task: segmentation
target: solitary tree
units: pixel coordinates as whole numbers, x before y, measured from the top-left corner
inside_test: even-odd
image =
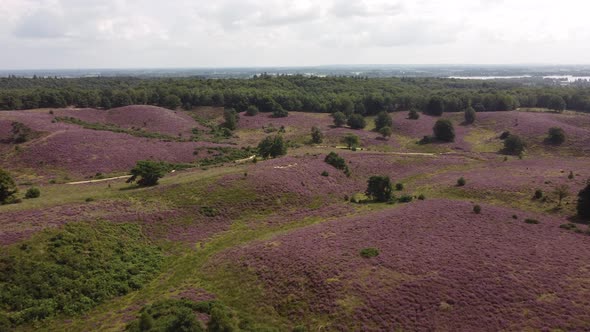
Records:
[[[347,118],[345,114],[341,112],[336,112],[332,114],[334,125],[338,127],[342,127],[347,122]]]
[[[250,116],[254,116],[258,114],[259,112],[259,111],[258,107],[254,105],[249,105],[246,111],[246,115]]]
[[[586,220],[590,220],[590,180],[588,180],[587,183],[586,187],[580,191],[578,195],[577,208],[577,212],[579,217]]]
[[[353,129],[363,129],[366,125],[366,121],[364,117],[362,115],[358,114],[352,114],[348,119],[347,124]]]
[[[417,110],[415,109],[411,109],[408,114],[408,118],[412,120],[418,120],[420,116]]]
[[[566,137],[565,133],[563,129],[558,127],[553,127],[549,129],[548,134],[547,141],[555,145],[559,145],[565,142],[566,138]]]
[[[153,186],[158,184],[158,180],[164,176],[167,170],[167,167],[164,163],[146,160],[147,161],[138,161],[135,166],[131,171],[131,177],[127,181],[127,183],[131,183],[137,181],[138,185],[143,186]],[[136,179],[141,178],[138,180]]]
[[[433,128],[434,136],[439,140],[447,142],[453,142],[455,138],[455,133],[453,125],[448,119],[441,119],[436,122],[434,127]]]
[[[319,144],[323,142],[323,138],[324,136],[320,129],[318,127],[314,126],[311,129],[311,131],[312,143],[317,144]]]
[[[273,158],[287,154],[287,145],[285,141],[281,135],[276,135],[274,136],[268,136],[263,139],[258,145],[258,149],[259,155],[265,158],[269,158],[269,157]]]
[[[380,202],[384,202],[389,201],[392,197],[392,184],[388,176],[372,176],[368,181],[368,186],[366,191],[366,195],[376,201]]]
[[[379,133],[384,137],[382,138],[386,138],[391,137],[392,133],[393,133],[391,127],[387,126],[380,128]]]
[[[554,189],[554,193],[558,198],[559,201],[558,206],[561,206],[562,204],[562,200],[567,197],[569,196],[569,187],[566,185],[559,185]]]
[[[2,169],[0,169],[0,204],[4,203],[15,194],[16,194],[18,190],[14,180],[10,174]]]
[[[524,152],[526,145],[525,143],[519,136],[511,134],[505,139],[504,144],[504,152],[508,154],[517,155],[519,155]]]
[[[351,149],[355,148],[359,145],[360,141],[359,137],[357,135],[351,134],[347,134],[343,139],[344,142],[350,150]]]
[[[464,113],[465,121],[466,124],[472,124],[475,122],[476,118],[476,112],[472,107],[468,107],[465,111]]]
[[[224,117],[225,121],[223,124],[224,127],[232,131],[236,129],[239,120],[239,116],[237,112],[232,108],[230,108],[224,110]]]
[[[385,111],[381,111],[383,112],[378,113],[375,119],[375,127],[376,131],[380,131],[382,128],[387,127],[392,127],[393,122],[391,116]]]
[[[430,99],[427,105],[427,106],[426,110],[427,114],[435,116],[440,116],[443,114],[444,110],[444,100],[440,97],[435,96]]]

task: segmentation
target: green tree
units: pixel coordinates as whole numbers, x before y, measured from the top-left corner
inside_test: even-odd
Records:
[[[2,169],[0,169],[0,204],[6,203],[8,199],[13,197],[13,195],[17,193],[18,189],[14,180],[10,174]]]
[[[375,119],[375,127],[376,131],[380,131],[382,128],[387,127],[391,128],[393,124],[393,121],[391,117],[386,111],[383,111],[378,113]]]
[[[277,104],[275,108],[274,108],[272,112],[272,116],[276,118],[287,117],[288,115],[288,111],[283,108],[280,104]]]
[[[430,99],[427,105],[426,112],[429,115],[436,116],[440,116],[443,114],[444,110],[444,101],[441,97],[435,96]]]
[[[569,196],[570,192],[569,191],[569,187],[566,185],[559,185],[554,189],[554,193],[558,198],[558,206],[561,206],[562,204],[563,199],[564,199]]]
[[[565,110],[566,108],[566,103],[562,97],[558,95],[553,95],[549,97],[549,98],[547,107],[552,110],[557,110],[555,111],[561,112]]]
[[[146,160],[147,161],[138,161],[135,167],[131,171],[131,177],[127,181],[127,183],[131,183],[137,181],[138,185],[143,186],[153,186],[158,184],[158,180],[163,177],[166,173],[167,167],[164,163]],[[141,178],[138,180],[136,179]]]
[[[357,147],[360,143],[360,140],[358,136],[353,134],[348,134],[344,136],[343,141],[347,146],[349,149],[353,149]]]
[[[348,119],[347,124],[353,129],[361,129],[365,128],[366,124],[366,120],[365,119],[362,115],[358,114],[352,114]]]
[[[433,128],[434,136],[439,140],[447,142],[453,142],[455,138],[455,133],[453,125],[448,119],[439,119],[435,124]]]
[[[273,158],[287,154],[287,145],[285,141],[281,135],[277,135],[273,136],[268,136],[263,139],[258,145],[258,149],[259,155],[265,158],[269,158],[269,157]]]
[[[471,107],[466,108],[464,113],[465,123],[467,124],[472,124],[475,122],[476,118],[476,111]]]
[[[383,138],[390,138],[393,133],[391,127],[387,126],[380,128],[379,133],[381,134]]]
[[[514,155],[519,155],[523,153],[526,147],[526,145],[524,141],[517,135],[510,134],[505,140],[504,143],[504,153]]]
[[[588,180],[585,188],[581,190],[578,194],[577,209],[577,213],[579,217],[585,220],[590,220],[590,180]]]
[[[367,185],[366,195],[376,201],[381,202],[385,202],[389,201],[392,197],[392,184],[390,178],[387,176],[371,176],[368,181],[368,187]]]
[[[246,115],[249,116],[254,116],[258,114],[259,112],[259,111],[258,107],[254,105],[249,105],[246,111]]]
[[[319,144],[323,142],[323,138],[324,136],[322,132],[318,127],[314,126],[311,129],[311,131],[312,143],[317,144]]]
[[[139,322],[139,327],[140,331],[147,331],[151,330],[154,324],[154,322],[152,316],[147,312],[145,311],[141,314]]]
[[[565,142],[566,138],[566,136],[565,131],[561,128],[557,127],[553,127],[548,130],[547,142],[548,142],[555,145],[560,145]]]
[[[12,126],[11,132],[13,137],[13,142],[17,144],[23,143],[28,141],[33,138],[34,134],[34,132],[31,128],[20,122],[12,122],[11,126]]]
[[[416,109],[411,109],[408,114],[408,119],[415,120],[417,120],[421,117]]]
[[[225,122],[223,124],[224,127],[232,131],[236,129],[237,129],[237,125],[239,121],[239,117],[238,113],[233,109],[234,108],[224,109],[224,118]]]
[[[338,127],[342,127],[347,122],[347,118],[345,114],[341,112],[336,112],[332,114],[334,125]]]

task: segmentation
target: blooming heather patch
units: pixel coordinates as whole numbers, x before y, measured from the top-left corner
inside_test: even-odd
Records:
[[[435,143],[437,144],[441,144],[455,150],[464,150],[469,151],[471,147],[464,139],[471,129],[471,127],[461,125],[463,120],[462,113],[445,113],[442,117],[438,117],[423,115],[417,120],[412,120],[408,119],[407,112],[396,112],[391,114],[393,121],[393,133],[399,133],[417,140],[421,139],[425,136],[433,136],[433,128],[437,120],[441,119],[447,119],[451,120],[454,126],[456,136],[454,142],[446,143]]]
[[[328,317],[332,323],[331,329],[373,331],[399,329],[414,331],[446,330],[451,331],[477,331],[561,329],[571,331],[590,330],[590,303],[588,299],[590,272],[587,268],[590,252],[578,249],[590,245],[590,237],[561,230],[558,226],[563,221],[553,217],[525,214],[540,221],[539,225],[532,225],[512,219],[512,215],[524,212],[500,207],[483,205],[481,214],[474,214],[470,203],[445,200],[427,200],[368,214],[312,226],[218,254],[206,268],[211,269],[233,266],[238,270],[255,274],[265,288],[265,297],[280,314],[297,323],[313,323],[313,317]],[[378,248],[379,256],[367,259],[360,256],[358,251],[369,247]]]
[[[267,127],[271,125],[278,129],[282,126],[289,127],[295,127],[310,130],[313,125],[323,130],[329,128],[332,124],[332,120],[329,114],[306,113],[302,112],[290,112],[288,117],[277,118],[273,117],[271,113],[260,113],[254,116],[248,116],[244,113],[240,113],[239,128],[242,129],[260,129],[263,127]]]

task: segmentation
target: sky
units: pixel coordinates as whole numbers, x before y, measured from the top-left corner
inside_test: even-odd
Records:
[[[0,0],[0,69],[154,68],[292,66],[309,66],[339,64],[588,64],[590,60],[590,30],[588,20],[590,1],[584,0],[363,0],[111,0]]]

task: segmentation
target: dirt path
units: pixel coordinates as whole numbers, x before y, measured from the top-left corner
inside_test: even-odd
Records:
[[[109,178],[92,180],[85,181],[71,182],[65,184],[71,185],[86,184],[93,183],[102,182],[120,179],[126,179],[131,177],[131,175],[127,175],[125,176],[121,176]]]

